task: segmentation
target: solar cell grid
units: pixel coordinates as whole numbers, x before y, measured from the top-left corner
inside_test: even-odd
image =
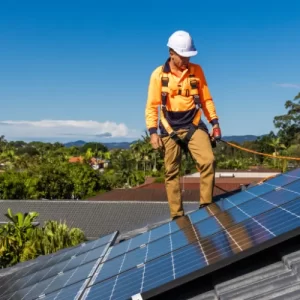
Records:
[[[211,217],[193,224],[188,216],[182,217],[176,220],[177,225],[183,229],[172,234],[170,229],[169,234],[158,240],[149,243],[142,247],[125,253],[115,258],[103,262],[103,265],[98,273],[97,277],[92,280],[96,283],[119,273],[130,269],[173,251],[194,242],[198,238],[205,239],[225,229],[229,232],[234,228],[235,224],[239,223],[272,209],[278,205],[275,201],[280,200],[282,205],[285,194],[285,202],[299,197],[300,193],[292,193],[287,190],[281,189],[275,192],[280,194],[280,197],[273,193],[273,197],[269,196],[269,200],[261,197],[232,208],[227,211],[221,211],[217,203],[212,204],[206,208]],[[295,185],[300,189],[296,182],[290,185]],[[198,234],[194,235],[196,229]],[[130,241],[127,246],[130,247]]]
[[[68,286],[69,285],[85,280],[90,277],[93,273],[98,264],[99,263],[91,262],[76,268],[47,279],[37,283],[33,285],[27,286],[24,288],[16,291],[3,294],[0,298],[2,300],[22,299],[24,300],[35,299],[43,296],[50,293]]]
[[[89,262],[94,261],[98,259],[103,257],[107,250],[107,246],[104,245],[75,257],[42,269],[36,272],[31,273],[28,275],[15,280],[12,282],[8,282],[2,286],[0,292],[0,296],[11,291],[15,291],[35,284],[42,281],[55,276],[61,273],[78,267]]]
[[[299,173],[294,172],[288,175],[284,174],[268,181],[269,185],[263,183],[236,195],[219,201],[219,205],[211,205],[205,210],[200,210],[190,214],[192,220],[193,215],[200,215],[196,223],[195,217],[193,224],[186,224],[176,229],[177,222],[168,223],[127,241],[118,248],[112,249],[108,259],[101,268],[97,277],[93,278],[92,286],[102,288],[106,285],[105,289],[109,299],[125,299],[126,291],[128,291],[128,297],[132,296],[134,289],[138,294],[148,285],[148,290],[155,287],[156,282],[160,285],[176,278],[175,266],[181,270],[177,272],[177,276],[184,276],[185,268],[180,269],[180,262],[186,261],[195,251],[195,245],[199,244],[197,254],[202,253],[202,263],[206,266],[234,254],[254,246],[255,244],[274,237],[274,233],[253,217],[267,211],[271,211],[277,206],[299,197],[300,187],[300,181],[294,184],[289,184],[299,179]],[[140,279],[140,288],[135,289],[127,283],[128,273],[135,277],[135,286]],[[148,282],[145,274],[150,274],[151,267],[158,260],[160,265],[153,268],[153,279],[150,275]],[[199,269],[199,258],[198,263],[192,262],[187,272]],[[111,265],[109,276],[106,277],[105,264]],[[254,240],[250,240],[255,226],[260,229],[252,236]],[[177,259],[184,253],[183,249],[191,253],[185,253],[184,259]],[[173,264],[163,271],[163,264]],[[171,277],[165,276],[170,270],[174,270]],[[283,185],[290,185],[285,189],[275,189]],[[93,299],[93,288],[87,299]],[[117,276],[110,277],[115,267]],[[238,224],[245,224],[237,230]],[[136,263],[144,257],[141,263]],[[184,218],[179,218],[183,223]],[[136,274],[131,274],[133,269]],[[94,295],[99,297],[99,292]],[[97,284],[98,280],[103,281]],[[142,247],[134,250],[138,246]],[[114,261],[115,256],[118,260]],[[110,284],[112,288],[108,288]]]
[[[264,195],[271,192],[277,187],[283,187],[297,181],[299,182],[300,178],[300,177],[290,176],[283,174],[257,185],[253,186],[246,190],[233,195],[229,197],[235,204],[236,205],[238,205],[247,201],[251,200],[255,197]],[[252,193],[251,194],[247,193],[248,191]],[[226,207],[223,208],[226,209]]]
[[[292,176],[300,178],[300,168],[296,168],[298,169],[291,170],[287,172],[283,173],[283,175],[288,176]]]
[[[246,218],[256,215],[270,209],[275,205],[289,201],[300,195],[300,178],[299,180],[295,180],[285,186],[278,188],[278,186],[271,186],[271,190],[259,197],[250,190],[243,191],[245,201],[240,200],[238,204],[235,201],[235,195],[221,200],[209,206],[208,205],[209,210],[203,209],[188,214],[193,224],[201,223],[201,234],[204,236],[215,233],[216,230],[221,230],[220,224],[215,224],[216,220],[210,216],[220,214],[230,209],[232,216],[236,222],[242,221]],[[155,247],[168,251],[169,247],[165,246],[168,244],[168,240],[167,236],[171,234],[175,237],[181,234],[180,232],[185,226],[190,227],[189,223],[184,223],[184,218],[179,218],[177,221],[169,222],[145,233],[114,246],[108,256],[106,260],[110,260],[127,252],[133,252],[137,259],[145,254],[143,249],[147,243],[151,244],[150,248]],[[248,215],[243,214],[235,207],[240,206],[244,208]],[[184,239],[178,238],[182,242],[186,242]],[[126,259],[127,261],[132,254],[129,254]],[[138,246],[140,241],[142,243],[138,249]],[[154,251],[150,251],[150,253],[157,253]],[[178,222],[183,222],[179,226]]]
[[[64,288],[58,290],[54,292],[43,296],[38,299],[49,300],[68,300],[70,299],[75,300],[79,300],[82,293],[89,279],[87,279],[71,285],[70,285]]]
[[[234,205],[238,205],[247,201],[251,200],[256,197],[273,191],[275,187],[286,185],[300,179],[300,172],[290,171],[290,172],[279,175],[267,181],[274,186],[263,183],[259,185],[250,188],[251,193],[247,193],[247,191],[243,191],[237,194],[233,195],[228,198],[232,200],[230,204],[222,199],[218,201],[220,207],[222,207],[222,210],[226,210],[230,208]],[[161,225],[151,230],[136,236],[131,239],[123,242],[114,246],[108,258],[111,259],[125,252],[130,251],[141,246],[142,245],[155,240],[159,239],[164,236],[168,235],[170,232],[169,223]],[[201,210],[190,213],[192,219],[196,222],[210,217],[206,210]],[[171,232],[174,232],[180,230],[175,222],[171,222]],[[130,242],[130,246],[128,247],[129,240]],[[151,236],[149,237],[150,232],[151,232]]]
[[[134,294],[147,292],[152,295],[150,291],[163,285],[174,281],[186,275],[195,276],[201,275],[200,272],[208,271],[208,267],[213,266],[225,259],[234,258],[236,254],[246,250],[254,250],[263,243],[272,240],[277,237],[294,229],[299,229],[300,223],[300,197],[283,204],[280,207],[274,206],[266,212],[257,215],[251,218],[245,218],[242,222],[226,227],[226,222],[233,220],[229,211],[224,213],[223,217],[217,216],[215,217],[220,226],[224,229],[206,237],[201,236],[196,225],[194,227],[194,233],[196,237],[192,238],[192,232],[190,232],[190,243],[166,254],[158,257],[147,262],[133,267],[127,271],[122,272],[122,267],[119,273],[99,283],[96,281],[86,291],[84,299],[97,299],[101,294],[101,299],[116,299],[114,300],[129,299]],[[248,213],[239,205],[240,212],[248,216]]]

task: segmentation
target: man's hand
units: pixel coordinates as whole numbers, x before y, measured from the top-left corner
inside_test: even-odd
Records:
[[[222,137],[221,134],[221,128],[220,130],[219,124],[215,124],[214,126],[213,124],[212,130],[210,134],[212,142],[213,141],[220,141]]]
[[[162,141],[161,139],[157,133],[152,133],[154,134],[151,134],[150,138],[150,142],[152,146],[152,148],[156,150],[156,149],[161,148],[162,148],[163,144],[162,145]]]

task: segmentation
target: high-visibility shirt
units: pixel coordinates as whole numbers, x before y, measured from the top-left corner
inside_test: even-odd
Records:
[[[169,81],[169,90],[170,90],[166,107],[166,118],[169,124],[175,131],[181,129],[188,129],[191,125],[196,112],[196,107],[192,96],[189,92],[191,88],[189,80],[190,70],[192,66],[194,75],[198,82],[199,95],[203,113],[208,121],[213,125],[218,123],[218,118],[213,100],[209,90],[205,76],[201,66],[197,64],[189,63],[189,68],[183,71],[180,78],[173,73],[172,73],[168,59],[164,66],[157,67],[151,74],[148,89],[148,96],[145,111],[146,126],[150,134],[157,132],[158,125],[161,133],[165,135],[166,131],[161,122],[158,123],[159,113],[158,109],[161,104],[161,87],[162,89],[161,78],[163,73],[168,73]]]

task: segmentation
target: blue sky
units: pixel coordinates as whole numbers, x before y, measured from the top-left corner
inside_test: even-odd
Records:
[[[195,1],[191,3],[180,1],[89,1],[12,1],[1,2],[0,13],[0,133],[10,140],[22,139],[27,140],[41,139],[67,141],[79,139],[102,141],[124,141],[139,138],[145,129],[144,112],[150,73],[168,58],[167,40],[170,34],[177,30],[188,30],[193,37],[199,54],[192,60],[203,67],[219,116],[223,135],[265,134],[273,129],[273,116],[285,113],[284,103],[300,92],[300,61],[299,57],[300,41],[299,1]],[[100,137],[110,132],[111,138]]]

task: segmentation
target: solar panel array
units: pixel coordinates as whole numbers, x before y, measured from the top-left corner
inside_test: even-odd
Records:
[[[5,277],[4,281],[0,282],[0,300],[19,299],[99,299],[104,300],[147,299],[162,292],[196,278],[300,233],[300,168],[283,174],[227,198],[222,199],[206,207],[129,239],[121,243],[113,245],[116,233],[93,242],[87,243],[89,247],[81,251],[82,246],[77,247],[49,256],[40,259],[38,263]]]
[[[79,295],[83,291],[92,275],[93,275],[97,267],[101,262],[110,246],[113,245],[118,233],[118,231],[96,240],[81,244],[77,246],[64,249],[53,254],[39,257],[35,263],[24,265],[23,269],[17,270],[18,265],[11,268],[11,274],[1,277],[0,286],[0,300],[29,299],[70,299],[70,294]]]

